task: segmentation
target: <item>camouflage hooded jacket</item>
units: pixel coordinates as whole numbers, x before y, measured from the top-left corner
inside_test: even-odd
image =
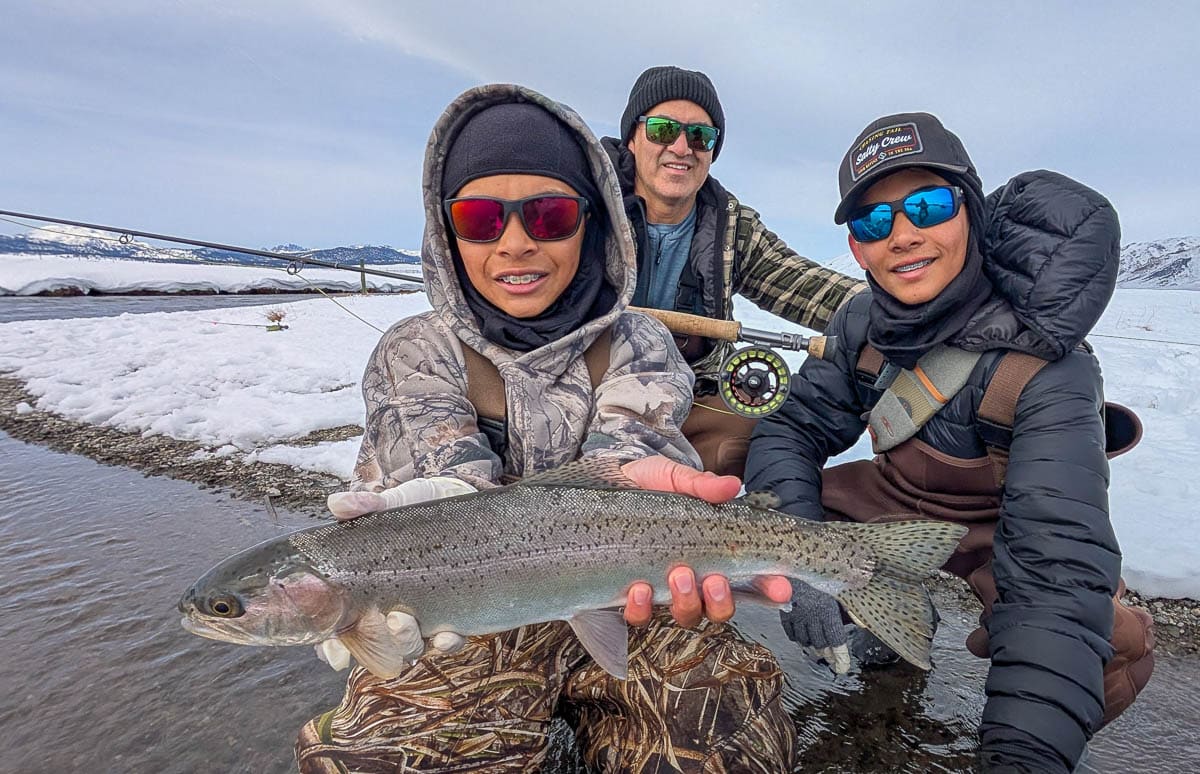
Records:
[[[633,459],[658,454],[699,468],[699,458],[679,430],[691,404],[693,376],[663,325],[645,315],[625,311],[635,287],[635,253],[614,172],[604,151],[581,118],[568,108],[524,87],[497,84],[470,89],[451,103],[435,125],[427,147],[423,173],[423,200],[427,218],[422,247],[422,264],[431,311],[402,320],[385,333],[368,362],[362,385],[367,410],[366,427],[355,470],[355,488],[381,489],[417,477],[452,475],[480,488],[497,484],[503,475],[520,477],[587,455]],[[612,310],[551,343],[528,352],[517,352],[486,340],[465,298],[453,265],[443,211],[442,173],[447,150],[470,117],[491,105],[517,101],[530,102],[546,109],[578,134],[612,224],[605,248],[607,279],[619,296]],[[495,454],[478,426],[475,409],[468,399],[464,344],[494,363],[505,385],[508,448],[503,459]],[[594,389],[582,354],[605,329],[611,329],[610,361],[601,382]]]

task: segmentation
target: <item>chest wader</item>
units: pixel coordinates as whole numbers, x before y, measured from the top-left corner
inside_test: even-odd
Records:
[[[681,428],[683,434],[700,455],[703,469],[721,475],[734,475],[743,479],[750,435],[759,420],[740,415],[730,410],[718,393],[718,381],[712,376],[699,376],[695,384],[692,409]],[[689,259],[682,270],[673,310],[707,317],[704,304],[704,283]],[[718,346],[715,340],[696,335],[675,334],[675,343],[688,364],[694,364],[710,354]],[[722,242],[725,251],[732,251],[734,234],[728,228],[720,229],[716,238]],[[718,298],[711,301],[719,306]]]
[[[999,514],[1017,399],[1024,387],[1046,362],[1023,353],[1009,352],[1003,357],[981,400],[977,428],[988,449],[986,457],[963,459],[950,456],[912,436],[882,450],[874,431],[876,457],[871,461],[855,461],[823,470],[822,504],[828,520],[871,522],[920,518],[954,522],[969,529],[943,569],[964,579],[983,605],[979,627],[968,636],[966,646],[975,656],[990,658],[986,625],[998,596],[992,568],[992,547]],[[1153,618],[1145,611],[1119,602],[1126,588],[1122,580],[1114,599],[1113,656],[1104,669],[1105,725],[1131,705],[1150,677],[1154,663]],[[1141,426],[1135,414],[1123,406],[1105,403],[1106,453],[1109,459],[1130,449],[1140,440]],[[883,356],[868,344],[856,364],[857,378],[874,386],[885,364]],[[930,416],[952,396],[933,385],[935,407]],[[920,362],[912,375],[924,385],[928,378]],[[914,414],[922,414],[919,399]],[[872,424],[882,424],[877,416]]]
[[[739,415],[730,410],[715,391],[707,394],[698,393],[694,396],[692,409],[680,430],[700,455],[704,470],[713,472],[719,475],[734,475],[743,479],[750,436],[758,420]]]
[[[507,402],[504,383],[495,364],[479,353],[464,344],[462,348],[467,378],[467,397],[476,411],[477,425],[486,438],[491,449],[503,462],[508,452]],[[610,363],[611,345],[611,329],[604,329],[585,351],[583,356],[588,372],[593,394],[602,381]],[[501,483],[512,483],[517,479],[506,475]]]

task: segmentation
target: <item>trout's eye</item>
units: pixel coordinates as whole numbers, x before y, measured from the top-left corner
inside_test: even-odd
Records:
[[[239,599],[233,595],[225,594],[212,596],[208,601],[208,607],[211,614],[218,617],[227,618],[234,618],[242,615],[244,611]]]

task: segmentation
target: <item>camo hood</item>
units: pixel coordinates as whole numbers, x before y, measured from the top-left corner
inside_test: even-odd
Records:
[[[426,213],[426,224],[422,245],[422,261],[428,298],[434,310],[456,333],[463,343],[496,363],[513,360],[545,370],[554,362],[561,364],[560,369],[573,358],[561,354],[582,352],[604,329],[609,327],[629,304],[635,286],[636,254],[630,231],[622,226],[623,200],[615,173],[607,155],[581,117],[570,108],[525,87],[511,84],[493,84],[470,89],[453,101],[436,122],[428,142],[423,171],[423,200]],[[587,159],[600,200],[596,205],[604,208],[610,225],[604,248],[606,280],[616,290],[617,299],[611,310],[551,343],[529,352],[515,352],[495,344],[483,336],[477,319],[468,304],[454,266],[450,232],[444,215],[443,200],[453,192],[444,191],[443,180],[446,158],[457,137],[474,115],[490,107],[504,103],[529,103],[542,107],[576,135]]]

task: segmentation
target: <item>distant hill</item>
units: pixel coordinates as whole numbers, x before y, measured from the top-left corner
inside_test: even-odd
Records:
[[[120,241],[114,234],[75,227],[53,226],[53,231],[35,230],[19,235],[0,235],[0,254],[47,254],[171,263],[211,263],[279,267],[284,263],[280,260],[208,248],[161,247],[137,240]],[[307,249],[294,244],[262,249],[272,252],[292,254],[332,263],[357,265],[361,262],[377,265],[399,264],[419,265],[420,253],[383,246],[346,246],[316,249]]]
[[[1146,288],[1200,290],[1200,237],[1180,237],[1152,241],[1131,243],[1122,248],[1117,283],[1120,288]],[[864,273],[849,252],[823,261],[824,265],[856,278],[864,277]]]
[[[1200,290],[1200,237],[1181,237],[1145,242],[1131,243],[1122,249],[1120,270],[1118,276],[1118,286],[1124,288],[1155,288]]]

